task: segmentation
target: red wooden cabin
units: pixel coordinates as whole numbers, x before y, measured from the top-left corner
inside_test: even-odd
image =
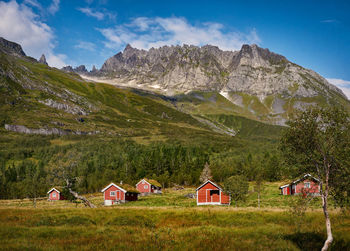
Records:
[[[52,201],[58,200],[62,200],[66,199],[61,195],[61,193],[58,189],[54,188],[53,188],[51,189],[47,192],[47,193],[49,197],[49,200]]]
[[[154,180],[143,178],[145,179],[140,180],[136,185],[136,189],[142,194],[158,193],[162,193],[161,188],[162,190],[162,187],[160,183]]]
[[[121,184],[117,185],[113,183],[111,183],[103,189],[102,189],[101,193],[102,191],[104,195],[104,204],[107,205],[112,205],[118,203],[124,203],[128,201],[135,201],[138,199],[138,195],[139,193],[135,188],[130,185],[126,184]]]
[[[320,189],[319,180],[313,177],[309,174],[306,174],[301,178],[288,184],[279,187],[280,190],[282,195],[293,195],[304,194],[319,195],[320,193]]]
[[[209,180],[205,181],[201,186],[196,189],[197,197],[197,205],[230,205],[230,196],[224,193],[221,187]]]

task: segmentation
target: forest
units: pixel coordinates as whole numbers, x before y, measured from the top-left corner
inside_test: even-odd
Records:
[[[109,138],[93,136],[67,136],[61,137],[55,136],[5,134],[1,135],[0,167],[0,199],[6,199],[45,196],[49,188],[55,186],[65,185],[64,176],[76,177],[76,190],[81,193],[91,193],[100,191],[102,187],[111,182],[122,182],[134,185],[142,178],[146,177],[158,180],[165,188],[177,184],[181,185],[194,186],[199,184],[199,177],[206,163],[210,165],[213,175],[213,179],[219,182],[223,182],[225,178],[235,175],[245,175],[250,181],[254,180],[257,172],[262,173],[265,180],[270,181],[279,180],[288,174],[281,169],[279,156],[276,147],[269,151],[256,151],[253,147],[238,148],[228,144],[215,143],[206,145],[201,144],[178,142],[154,142],[147,144],[141,144],[129,139],[113,137]]]

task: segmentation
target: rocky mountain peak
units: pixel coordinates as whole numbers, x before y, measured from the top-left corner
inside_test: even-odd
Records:
[[[81,65],[79,66],[74,68],[74,71],[78,73],[87,73],[88,72],[85,66],[86,65]]]
[[[94,64],[91,71],[91,73],[94,73],[98,71],[95,66]]]
[[[47,60],[46,62],[46,58],[44,54],[42,54],[39,60],[39,64],[40,63],[47,65],[48,65]]]
[[[288,61],[285,57],[255,44],[250,45],[244,44],[239,51],[225,51],[216,46],[208,45],[200,47],[192,45],[165,46],[143,50],[135,48],[128,44],[124,50],[106,60],[101,69],[93,73],[88,73],[92,76],[107,78],[125,86],[155,90],[162,92],[179,92],[186,93],[192,91],[217,91],[221,93],[242,93],[255,96],[260,100],[272,95],[283,95],[283,97],[304,97],[311,98],[320,95],[329,97],[334,94],[344,97],[342,92],[318,74]]]
[[[7,40],[2,37],[0,37],[0,51],[1,51],[7,54],[11,54],[17,56],[26,56],[26,55],[22,49],[21,45],[18,44],[14,42],[10,41]]]

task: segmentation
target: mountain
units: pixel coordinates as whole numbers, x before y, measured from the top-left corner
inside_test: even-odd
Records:
[[[277,64],[287,64],[282,74],[293,67],[301,70],[311,74],[311,70],[306,70],[289,62],[283,57],[256,46],[243,46],[243,50],[236,52],[224,52],[213,46],[196,47],[192,46],[181,46],[164,47],[148,51],[138,50],[129,46],[115,58],[109,59],[100,70],[87,71],[85,66],[67,67],[63,70],[49,67],[25,55],[20,45],[4,40],[0,45],[0,133],[16,132],[29,134],[62,135],[94,135],[98,137],[125,137],[137,140],[153,141],[163,140],[191,142],[191,143],[210,142],[237,144],[249,145],[264,144],[268,141],[276,141],[283,127],[270,124],[282,124],[295,109],[296,104],[302,107],[301,103],[325,105],[332,104],[337,105],[342,104],[349,110],[349,103],[338,89],[324,82],[322,87],[311,89],[317,84],[321,87],[321,77],[309,78],[309,89],[318,91],[318,96],[307,97],[298,92],[299,88],[305,82],[296,83],[289,89],[290,93],[279,94],[278,89],[268,95],[262,100],[255,93],[228,91],[231,76],[244,68],[248,63],[256,67],[247,75],[237,75],[236,78],[251,79],[261,69],[256,66],[265,63],[267,67],[273,67]],[[165,62],[169,56],[168,65],[158,69],[176,69],[183,71],[175,56],[180,54],[179,49],[189,49],[187,60],[182,66],[190,71],[189,62],[195,58],[192,54],[199,55],[197,70],[205,68],[222,73],[225,69],[235,69],[225,74],[220,74],[217,86],[210,82],[205,86],[199,87],[193,82],[193,89],[174,89],[172,95],[163,89],[164,83],[158,81],[159,88],[143,88],[151,85],[145,82],[138,85],[132,85],[130,81],[116,86],[84,79],[82,76],[107,82],[118,77],[119,80],[133,78],[138,79],[148,74],[139,68],[149,68],[151,60]],[[227,83],[217,87],[222,79],[227,79]],[[259,78],[269,78],[266,73]],[[130,67],[132,59],[137,63]],[[119,69],[112,72],[108,67]],[[143,59],[144,65],[138,65]],[[159,75],[159,79],[168,79]],[[312,91],[305,88],[310,95]],[[156,72],[155,67],[149,70]],[[213,73],[209,77],[215,79]],[[189,78],[193,77],[189,71]],[[139,76],[134,72],[139,72]],[[155,56],[151,57],[152,52]]]
[[[30,134],[55,135],[90,135],[101,138],[121,137],[143,142],[156,141],[179,141],[197,144],[201,142],[223,144],[241,144],[240,136],[246,138],[258,138],[263,141],[277,138],[281,128],[245,119],[239,116],[234,116],[234,124],[231,116],[227,123],[222,123],[217,119],[198,114],[192,114],[181,110],[180,102],[184,100],[183,96],[170,97],[152,92],[129,88],[119,88],[106,84],[87,81],[74,72],[68,72],[49,67],[25,55],[19,45],[6,42],[6,46],[0,45],[0,135],[7,135],[12,132]],[[241,127],[251,128],[240,135],[239,131]]]
[[[164,46],[157,49],[153,48],[147,51],[137,49],[127,44],[124,50],[106,60],[100,70],[81,75],[90,80],[106,82],[118,85],[150,90],[171,96],[191,92],[216,92],[226,98],[231,104],[230,108],[233,113],[257,120],[274,124],[283,124],[293,114],[296,109],[303,109],[310,105],[332,105],[336,104],[346,106],[350,105],[346,97],[340,90],[314,71],[302,67],[287,60],[284,56],[271,52],[256,45],[243,45],[239,51],[222,51],[218,47],[209,45],[199,47],[191,45],[175,46]]]

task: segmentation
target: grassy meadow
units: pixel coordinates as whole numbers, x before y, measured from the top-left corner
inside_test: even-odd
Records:
[[[195,188],[188,187],[182,190],[166,189],[162,195],[154,195],[141,197],[138,201],[104,208],[102,193],[89,194],[85,195],[97,205],[96,209],[85,208],[81,203],[76,204],[66,201],[50,202],[45,198],[39,199],[34,209],[31,200],[0,200],[0,250],[95,250],[99,249],[114,250],[264,250],[319,250],[326,236],[324,218],[319,206],[320,202],[317,198],[305,214],[299,217],[290,207],[295,197],[283,196],[279,195],[278,187],[279,183],[266,183],[262,194],[261,209],[257,208],[256,194],[251,183],[250,192],[246,201],[238,203],[238,207],[232,206],[204,206],[196,207],[196,200],[184,196],[195,192]],[[331,250],[350,250],[350,215],[333,208],[331,212],[335,242]]]

